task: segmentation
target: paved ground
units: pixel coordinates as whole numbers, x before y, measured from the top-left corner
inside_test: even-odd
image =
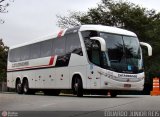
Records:
[[[104,112],[107,111],[125,111],[123,110],[128,111],[126,110],[133,111],[149,111],[153,110],[156,111],[160,111],[160,96],[151,96],[147,95],[143,96],[134,95],[120,95],[119,94],[117,98],[112,98],[105,96],[88,96],[81,97],[81,98],[70,95],[51,96],[37,95],[20,95],[12,93],[0,93],[0,111],[4,110],[7,111],[58,111],[67,111],[67,115],[65,112],[65,117],[66,116],[81,116],[85,117],[96,116],[97,112],[99,112],[99,114],[104,116]],[[64,113],[60,113],[63,114],[64,114]]]

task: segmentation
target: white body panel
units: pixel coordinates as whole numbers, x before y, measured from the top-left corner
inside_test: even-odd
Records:
[[[144,73],[134,74],[134,75],[138,78],[134,79],[134,80],[136,81],[132,81],[133,79],[133,78],[128,77],[124,77],[122,78],[118,77],[118,74],[125,76],[123,75],[127,75],[123,73],[119,73],[108,70],[103,69],[92,64],[91,64],[87,66],[87,89],[100,89],[117,90],[139,90],[139,91],[143,90],[144,86]],[[130,84],[132,86],[129,88],[124,87],[125,83],[126,84]],[[128,75],[133,75],[133,74],[126,74]]]
[[[70,86],[69,81],[70,80],[69,77],[69,71],[68,67],[64,67],[62,68],[56,68],[56,88],[59,89],[69,89]]]
[[[7,87],[9,87],[14,88],[12,87],[16,88],[14,86],[15,82],[13,82],[13,73],[12,72],[8,72],[7,75]]]
[[[88,65],[87,68],[87,77],[88,75],[87,80],[87,85],[88,83],[87,87],[88,86],[87,88],[90,89],[101,89],[101,75],[96,72],[100,69],[100,68],[91,64],[92,65]]]

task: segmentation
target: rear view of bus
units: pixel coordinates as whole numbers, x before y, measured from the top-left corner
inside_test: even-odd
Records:
[[[139,42],[138,38],[135,33],[126,30],[113,27],[98,25],[83,25],[81,26],[67,29],[53,37],[47,38],[37,41],[30,42],[19,46],[12,47],[9,53],[8,65],[7,82],[7,86],[11,88],[16,88],[19,93],[23,93],[27,94],[29,91],[32,92],[40,90],[45,92],[47,94],[51,94],[48,91],[54,94],[59,94],[61,90],[72,90],[74,95],[75,94],[80,97],[86,92],[84,91],[95,92],[101,95],[101,92],[105,92],[110,91],[112,97],[116,97],[118,91],[130,91],[128,90],[142,91],[144,87],[144,83],[145,77],[144,72],[142,52],[140,45],[148,47],[148,55],[151,56],[152,54],[152,49],[150,45],[143,42]],[[40,49],[35,49],[36,53],[36,57],[33,57],[34,55],[31,49],[34,46]],[[26,51],[20,48],[27,48],[28,52],[25,54]],[[16,52],[24,53],[17,56]],[[11,51],[16,50],[15,53]],[[17,58],[18,56],[18,60],[14,61]],[[44,52],[45,50],[48,54]]]

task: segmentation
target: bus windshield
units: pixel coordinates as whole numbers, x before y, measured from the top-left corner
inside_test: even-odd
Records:
[[[110,34],[102,32],[101,31],[100,35],[106,42],[107,48],[107,52],[106,52],[108,56],[110,68],[114,71],[124,73],[138,73],[143,71],[142,57],[141,50],[137,37],[127,36],[118,35],[114,34]]]
[[[89,61],[94,64],[106,69],[111,69],[109,70],[115,71],[121,73],[129,73],[134,74],[143,72],[143,68],[142,53],[139,42],[137,37],[122,35],[106,33],[107,32],[88,31],[83,31],[82,34],[86,48],[88,56]],[[95,46],[94,41],[92,43],[91,37],[101,37],[106,41],[107,51],[105,52],[101,52],[100,49],[96,49],[94,47],[98,47],[97,46]],[[93,48],[93,44],[94,46]],[[99,47],[100,48],[100,45]]]

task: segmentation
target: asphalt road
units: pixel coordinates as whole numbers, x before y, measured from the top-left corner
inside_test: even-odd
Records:
[[[37,95],[20,95],[13,93],[0,93],[0,111],[26,111],[47,112],[51,111],[52,112],[57,112],[58,110],[57,116],[64,116],[81,117],[100,116],[95,114],[101,114],[99,115],[104,116],[104,112],[107,111],[156,111],[160,111],[160,96],[139,95],[119,95],[115,98],[111,98],[107,96],[95,96],[87,95],[83,97],[80,98],[75,96],[70,95],[50,96],[46,96],[41,94]]]

